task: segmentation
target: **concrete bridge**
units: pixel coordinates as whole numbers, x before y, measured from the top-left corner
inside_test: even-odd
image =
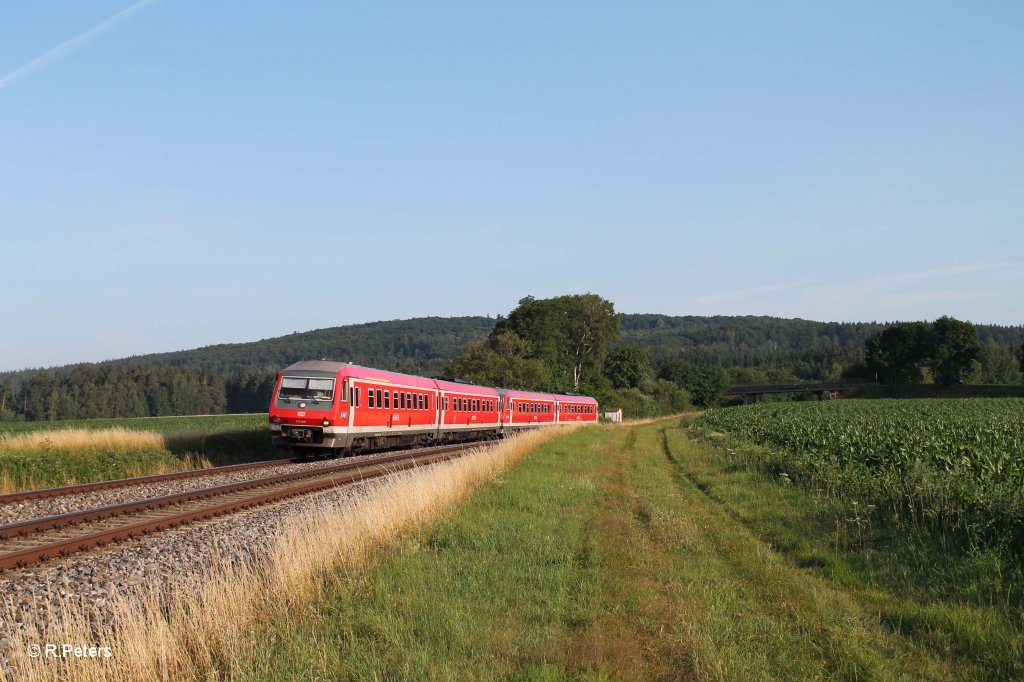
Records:
[[[819,400],[832,399],[845,392],[864,387],[866,384],[858,384],[831,382],[825,383],[808,383],[735,385],[728,387],[726,394],[740,396],[745,404],[752,402],[756,402],[761,395],[769,394],[796,393],[806,394],[807,396],[816,395]]]

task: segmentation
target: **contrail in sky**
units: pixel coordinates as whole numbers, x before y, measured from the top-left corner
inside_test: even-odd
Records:
[[[66,56],[82,45],[88,42],[129,16],[138,11],[155,0],[142,0],[113,15],[85,32],[50,49],[38,57],[6,74],[0,77],[0,91],[15,81],[31,75],[37,71]]]

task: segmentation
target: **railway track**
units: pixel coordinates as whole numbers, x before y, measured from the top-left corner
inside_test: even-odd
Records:
[[[176,527],[192,522],[216,517],[299,495],[366,480],[402,470],[435,463],[458,456],[462,452],[480,444],[470,443],[417,449],[354,462],[345,462],[332,466],[259,478],[180,493],[13,523],[0,526],[0,569],[17,568]]]
[[[184,471],[112,480],[4,494],[0,495],[0,505],[29,500],[43,499],[96,491],[114,489],[152,483],[202,477],[239,471],[285,465],[295,463],[294,459],[279,459],[243,464],[215,467],[204,469],[193,469]]]

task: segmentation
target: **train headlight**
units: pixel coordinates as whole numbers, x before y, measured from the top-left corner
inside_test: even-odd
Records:
[[[271,423],[276,424],[280,424],[281,422],[281,418],[277,416],[275,416],[270,419]]]
[[[331,425],[331,421],[327,419],[325,419],[322,421],[322,425],[326,427]]]

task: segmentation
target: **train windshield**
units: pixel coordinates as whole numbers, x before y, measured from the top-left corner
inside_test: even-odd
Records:
[[[295,377],[283,377],[278,396],[279,400],[286,402],[293,400],[320,402],[329,402],[333,401],[335,383],[334,379],[303,378]]]

